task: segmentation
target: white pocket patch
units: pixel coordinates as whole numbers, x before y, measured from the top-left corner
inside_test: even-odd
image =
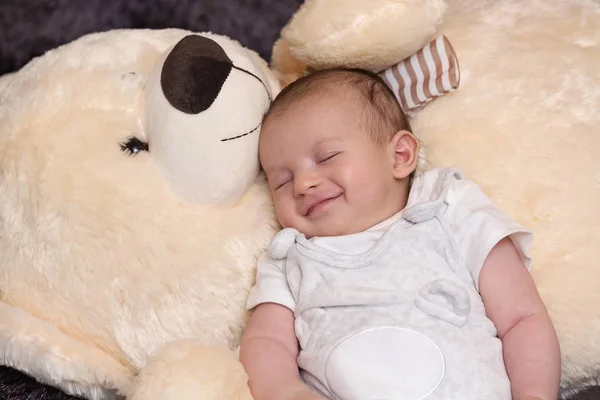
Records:
[[[352,336],[335,347],[328,357],[325,374],[330,391],[340,400],[417,400],[424,399],[436,390],[443,380],[445,373],[445,364],[443,354],[435,342],[422,333],[409,329],[394,327],[380,327],[368,329]]]

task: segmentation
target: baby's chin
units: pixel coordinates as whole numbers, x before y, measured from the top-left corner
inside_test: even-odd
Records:
[[[282,224],[282,228],[291,228],[295,229],[302,234],[308,239],[316,237],[320,237],[341,236],[346,234],[344,230],[340,229],[334,229],[316,226],[297,225],[293,224],[285,225]]]
[[[366,230],[370,228],[370,226],[364,226],[357,224],[352,225],[340,223],[336,224],[328,223],[321,224],[313,224],[317,226],[305,227],[304,231],[301,229],[296,229],[305,235],[306,239],[310,239],[314,237],[325,237],[342,236],[349,235],[361,232]]]
[[[323,237],[342,236],[349,235],[365,231],[380,221],[359,216],[351,217],[337,213],[330,212],[317,219],[297,218],[287,224],[282,223],[283,228],[291,228],[295,229],[304,235],[308,239],[316,237]]]

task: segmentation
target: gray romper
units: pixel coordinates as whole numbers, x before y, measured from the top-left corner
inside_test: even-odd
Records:
[[[265,302],[278,303],[291,309],[295,316],[295,329],[300,348],[298,363],[302,377],[308,385],[328,398],[342,400],[408,400],[419,399],[496,400],[511,399],[510,385],[504,366],[501,344],[493,324],[487,317],[478,290],[479,272],[488,253],[502,238],[511,237],[528,269],[531,261],[527,255],[531,234],[496,208],[472,182],[463,179],[459,171],[452,169],[438,169],[419,174],[413,182],[407,207],[398,215],[364,232],[345,236],[307,239],[295,229],[282,229],[259,261],[256,284],[248,298],[248,310]]]

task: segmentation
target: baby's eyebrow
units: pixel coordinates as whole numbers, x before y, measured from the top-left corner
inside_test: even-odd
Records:
[[[337,143],[341,141],[343,139],[340,137],[335,136],[333,137],[326,137],[319,140],[315,143],[314,147],[317,148],[319,147]]]
[[[283,170],[283,168],[279,167],[271,167],[265,168],[263,165],[263,170],[267,175],[275,173],[277,173]]]

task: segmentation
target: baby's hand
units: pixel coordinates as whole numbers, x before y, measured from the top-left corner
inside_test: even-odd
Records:
[[[326,400],[326,399],[317,394],[310,392],[300,394],[296,394],[291,398],[288,400]]]
[[[325,398],[311,391],[307,388],[303,388],[290,393],[290,395],[289,396],[284,399],[286,400],[326,400]]]

